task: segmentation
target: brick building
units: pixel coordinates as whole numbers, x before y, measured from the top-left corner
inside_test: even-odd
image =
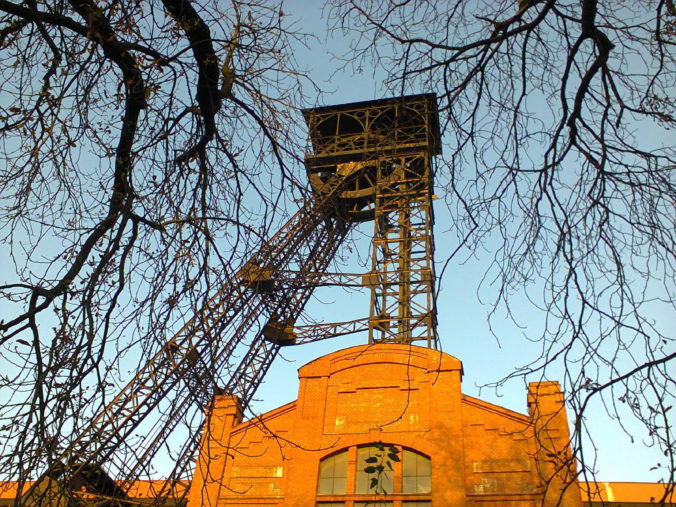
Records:
[[[560,385],[555,382],[531,383],[527,397],[528,414],[521,414],[461,393],[462,363],[457,359],[432,349],[396,344],[363,345],[338,351],[310,362],[299,370],[300,385],[297,400],[245,422],[236,397],[217,396],[202,441],[202,450],[190,491],[188,505],[283,505],[328,507],[378,505],[390,507],[457,506],[527,506],[546,505],[582,506],[581,492],[575,479],[575,463],[570,454],[568,424]],[[370,483],[378,474],[365,471],[370,463],[387,465],[378,482],[387,494],[376,495]],[[396,458],[388,464],[378,458],[366,461],[380,451],[373,444],[394,447]]]
[[[462,366],[459,360],[432,349],[394,344],[356,346],[326,355],[300,368],[298,399],[249,421],[244,421],[237,398],[217,395],[202,440],[202,449],[188,496],[188,505],[363,507],[367,505],[389,507],[468,506],[485,507],[546,506],[633,507],[660,504],[666,485],[651,483],[601,483],[578,486],[568,444],[569,432],[561,390],[557,382],[531,383],[527,397],[528,414],[521,414],[461,393]],[[367,459],[381,452],[373,445],[382,443],[387,451],[394,446],[398,461],[391,460],[378,485],[388,494],[378,496],[370,486],[375,474],[366,473]],[[126,494],[128,500],[118,505],[152,504],[162,481],[138,481]],[[16,482],[0,482],[0,506],[13,505],[17,494]],[[77,497],[81,505],[101,505],[100,499]],[[184,500],[168,500],[162,505],[184,505]],[[178,483],[175,495],[180,498],[184,485]]]

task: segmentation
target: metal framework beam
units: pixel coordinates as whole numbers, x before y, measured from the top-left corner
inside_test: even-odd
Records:
[[[426,346],[436,348],[437,344],[434,290],[433,237],[432,233],[433,219],[431,204],[431,176],[429,154],[421,153],[379,160],[375,197],[375,213],[372,258],[372,274],[373,280],[371,292],[369,343],[380,342],[410,343],[414,341],[424,341]]]
[[[374,220],[371,272],[365,277],[365,283],[371,290],[369,342],[389,342],[408,343],[422,341],[428,347],[437,347],[436,324],[432,195],[433,156],[442,152],[435,95],[418,95],[389,99],[317,108],[303,111],[310,133],[309,150],[305,161],[311,183],[317,189],[336,174],[350,175],[350,181],[341,194],[347,213],[359,220]]]
[[[60,498],[71,498],[76,477],[93,464],[105,467],[110,476],[121,482],[122,490],[127,490],[146,468],[159,449],[192,407],[204,414],[215,394],[225,388],[240,396],[246,406],[277,353],[278,346],[265,343],[260,334],[261,320],[276,313],[286,319],[295,319],[302,310],[312,291],[310,284],[302,295],[295,291],[285,291],[281,294],[256,293],[243,287],[241,281],[253,267],[264,270],[297,272],[297,280],[290,282],[297,287],[308,278],[308,273],[318,273],[324,270],[341,244],[349,226],[335,203],[345,179],[338,176],[325,184],[267,243],[253,255],[230,281],[189,321],[155,353],[130,381],[83,430],[54,455],[45,456],[45,463],[60,464],[59,476],[49,489],[31,488],[23,498],[23,503],[30,505],[48,505]],[[175,473],[183,474],[194,456],[198,440],[193,441],[181,452],[176,462]],[[158,419],[148,432],[139,439],[134,432],[152,415]],[[234,353],[239,346],[247,347],[248,353],[238,367],[231,365]],[[252,332],[255,337],[249,345],[244,341]],[[160,404],[167,399],[171,401],[160,411]],[[48,465],[44,476],[52,474]]]
[[[193,416],[199,428],[216,392],[232,392],[247,406],[283,344],[303,343],[369,329],[369,341],[409,343],[423,340],[428,347],[437,347],[431,201],[433,156],[441,152],[436,98],[429,94],[303,110],[310,131],[310,150],[304,159],[314,195],[284,227],[260,248],[179,332],[161,345],[134,377],[81,432],[69,439],[56,451],[44,451],[48,487],[32,487],[21,504],[51,505],[75,498],[81,477],[95,477],[90,489],[101,498],[125,503],[124,494],[142,474],[148,474],[150,463],[178,425]],[[372,292],[369,319],[293,329],[317,285],[365,285]],[[374,220],[371,272],[362,275],[327,274],[326,271],[353,223]],[[189,475],[199,446],[199,431],[193,430],[177,454],[171,480],[179,480]],[[101,477],[113,477],[120,490],[95,486]],[[172,494],[172,481],[167,481],[155,501]]]

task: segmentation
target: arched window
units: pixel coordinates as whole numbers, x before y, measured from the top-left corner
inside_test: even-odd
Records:
[[[346,450],[327,457],[320,462],[317,495],[341,495],[346,494],[348,455],[348,451]]]
[[[365,446],[354,446],[329,456],[320,461],[317,491],[318,496],[316,506],[321,507],[337,507],[341,506],[362,507],[431,507],[431,462],[430,458],[416,451],[395,445],[379,443]],[[385,471],[380,475],[377,493],[372,486],[374,478],[373,467],[381,464],[385,466]],[[394,448],[395,457],[390,459],[388,463],[372,460],[376,458],[382,460],[384,446],[388,456]],[[369,467],[372,473],[366,473]]]

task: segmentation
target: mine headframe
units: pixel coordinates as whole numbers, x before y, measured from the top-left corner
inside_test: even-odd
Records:
[[[309,141],[305,164],[313,191],[320,194],[327,183],[339,177],[346,179],[338,200],[342,213],[353,222],[374,221],[371,271],[363,276],[363,284],[370,289],[369,342],[405,342],[424,341],[428,347],[437,347],[434,287],[432,190],[433,186],[433,157],[441,153],[440,132],[435,94],[424,94],[308,109],[303,111],[309,130]]]
[[[239,272],[180,330],[159,349],[91,423],[53,456],[55,461],[67,466],[54,466],[23,496],[29,506],[37,494],[39,505],[45,497],[67,505],[83,491],[85,499],[100,498],[117,505],[129,502],[126,493],[142,474],[165,441],[196,403],[204,409],[217,388],[238,396],[246,407],[282,345],[311,342],[321,336],[339,336],[368,329],[370,342],[423,342],[433,348],[437,345],[435,311],[432,224],[432,158],[441,152],[435,95],[418,95],[304,110],[310,132],[310,143],[305,162],[314,195],[272,238],[250,257]],[[349,284],[360,283],[371,291],[369,319],[320,326],[315,332],[294,327],[314,289],[326,279],[328,267],[353,223],[374,221],[371,270],[367,274],[349,275]],[[188,473],[200,441],[196,432],[180,451],[171,478],[182,478]],[[156,500],[170,494],[170,481],[166,481]],[[153,430],[135,439],[136,433],[146,423]],[[246,341],[266,314],[267,324]],[[241,347],[247,348],[243,356],[236,355]],[[241,356],[238,366],[232,362]]]

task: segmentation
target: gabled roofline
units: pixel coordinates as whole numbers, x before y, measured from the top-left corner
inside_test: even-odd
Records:
[[[231,435],[245,430],[249,427],[267,423],[270,420],[283,415],[296,409],[297,399],[266,412],[262,413],[254,418],[243,421],[239,424],[232,427]]]
[[[461,401],[464,403],[474,406],[480,409],[488,411],[503,416],[505,416],[511,419],[528,424],[533,423],[529,416],[489,402],[467,395],[463,393]]]

